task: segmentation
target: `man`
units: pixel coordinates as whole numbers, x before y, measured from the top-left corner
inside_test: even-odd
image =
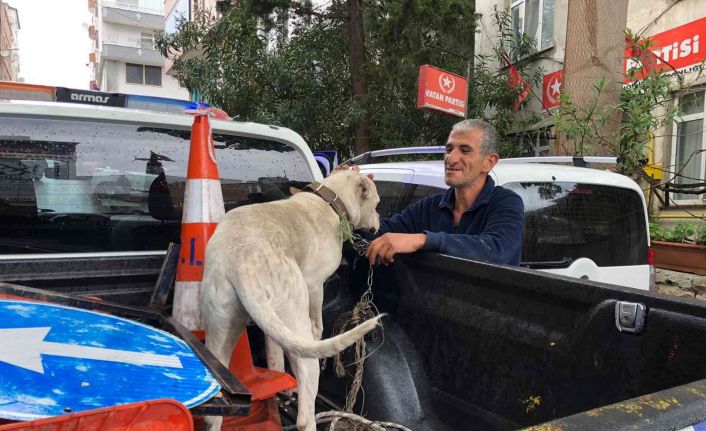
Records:
[[[494,127],[482,120],[470,119],[455,124],[447,140],[444,160],[446,184],[450,186],[446,193],[427,197],[411,205],[401,213],[381,222],[380,236],[373,240],[366,253],[372,265],[379,259],[386,265],[392,263],[397,253],[410,253],[420,250],[437,252],[471,259],[504,264],[519,265],[523,235],[523,202],[516,193],[496,185],[489,174],[498,161],[497,145],[499,137]]]

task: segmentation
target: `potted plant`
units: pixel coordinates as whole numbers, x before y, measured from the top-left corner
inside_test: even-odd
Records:
[[[692,273],[706,276],[706,223],[697,226],[692,223],[679,223],[672,229],[652,223],[650,227],[651,245],[655,253],[655,265],[660,268]]]

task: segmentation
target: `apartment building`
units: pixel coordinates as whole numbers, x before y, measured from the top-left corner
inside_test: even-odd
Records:
[[[19,77],[19,61],[18,32],[20,29],[20,23],[17,9],[10,6],[5,2],[0,1],[0,80],[9,81],[18,81]]]
[[[652,172],[665,180],[670,178],[669,172],[681,172],[682,176],[674,179],[676,184],[706,182],[706,106],[705,102],[706,76],[704,65],[706,58],[706,11],[703,0],[629,0],[627,27],[654,42],[652,53],[674,66],[674,70],[662,72],[670,75],[673,99],[668,103],[681,108],[682,115],[666,127],[656,132],[650,148],[650,158],[656,167]],[[479,0],[476,4],[481,17],[476,38],[476,54],[490,55],[498,35],[493,22],[494,8],[510,12],[513,33],[530,35],[535,41],[537,53],[524,61],[530,61],[530,67],[539,68],[543,74],[542,87],[533,88],[534,95],[523,109],[529,111],[542,113],[542,120],[518,134],[518,139],[528,140],[533,146],[535,156],[552,154],[555,134],[550,112],[560,105],[558,98],[562,85],[566,35],[569,0]],[[662,205],[648,197],[657,218],[699,218],[705,215],[706,195],[671,194],[670,205]],[[625,60],[625,71],[630,66]],[[498,70],[505,65],[497,64]]]
[[[177,80],[166,74],[165,59],[155,48],[155,32],[164,29],[165,24],[163,0],[88,0],[88,9],[93,14],[92,22],[88,30],[93,43],[93,50],[89,55],[89,63],[93,66],[94,78],[91,84],[91,89],[103,91],[180,99],[189,99],[189,93],[186,88],[180,86]]]

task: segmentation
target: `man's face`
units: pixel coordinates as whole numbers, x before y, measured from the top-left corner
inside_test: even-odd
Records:
[[[447,185],[458,188],[469,186],[477,180],[482,179],[490,172],[495,165],[498,159],[497,153],[485,154],[481,151],[481,140],[483,132],[481,129],[472,129],[466,131],[452,132],[447,140],[445,158],[445,181]]]

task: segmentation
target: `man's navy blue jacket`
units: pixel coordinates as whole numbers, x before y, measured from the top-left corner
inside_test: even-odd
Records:
[[[430,196],[411,205],[401,212],[386,220],[381,220],[381,227],[378,236],[388,232],[401,233],[426,233],[427,239],[422,251],[432,251],[475,260],[519,266],[524,229],[523,217],[524,209],[522,199],[515,193],[500,186],[496,187],[492,178],[487,177],[485,185],[473,205],[462,216],[457,227],[453,223],[453,210],[455,202],[454,188],[449,188],[446,193]]]

